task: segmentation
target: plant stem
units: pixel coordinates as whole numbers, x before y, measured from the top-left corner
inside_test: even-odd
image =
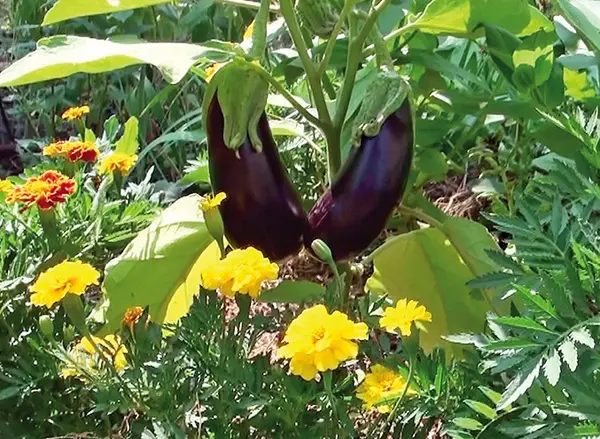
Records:
[[[414,29],[414,24],[408,24],[398,29],[397,29],[384,37],[384,40],[386,43],[400,36],[406,32]],[[363,56],[369,56],[374,54],[376,50],[375,45],[370,45],[362,52]]]
[[[215,0],[215,2],[227,5],[240,7],[250,9],[258,10],[260,7],[260,3],[258,2],[247,0]],[[269,11],[275,13],[280,13],[280,8],[274,5],[270,5]]]
[[[440,228],[443,226],[441,222],[428,215],[420,210],[401,205],[398,209],[400,213],[407,215],[420,220],[428,224],[433,227]]]
[[[299,23],[297,19],[293,5],[291,0],[281,0],[280,3],[281,12],[287,24],[289,31],[306,73],[307,78],[315,103],[316,107],[326,135],[328,138],[327,127],[331,125],[331,118],[326,103],[321,84],[321,80],[314,63],[309,56],[308,49],[306,44],[303,38]]]
[[[363,58],[362,48],[367,37],[375,24],[378,17],[381,12],[392,0],[381,0],[372,10],[368,17],[358,36],[354,37],[351,31],[344,81],[340,95],[337,104],[337,108],[334,120],[334,130],[336,137],[340,138],[350,102],[354,85],[360,62]],[[341,151],[337,152],[341,155]]]
[[[323,57],[318,67],[319,76],[323,76],[325,73],[329,63],[335,47],[337,41],[337,37],[341,31],[344,23],[345,22],[355,3],[354,1],[346,1],[342,10],[339,18],[329,38],[324,52]]]

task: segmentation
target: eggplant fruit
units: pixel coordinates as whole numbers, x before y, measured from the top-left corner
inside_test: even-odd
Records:
[[[308,215],[309,229],[305,237],[305,245],[308,249],[313,240],[321,239],[329,246],[336,261],[345,261],[361,253],[373,242],[384,228],[405,190],[412,163],[414,135],[411,109],[408,97],[401,106],[385,120],[378,134],[374,137],[362,136],[360,146],[352,151],[338,177],[331,187],[317,202]]]
[[[263,145],[260,151],[252,145],[249,136],[238,149],[229,149],[224,142],[224,117],[216,93],[208,106],[207,131],[209,158],[209,170],[214,193],[224,192],[228,196],[219,206],[225,229],[225,235],[229,243],[236,248],[255,247],[273,261],[280,261],[299,251],[302,245],[302,238],[307,226],[307,215],[282,163],[264,111],[258,123],[258,135]]]

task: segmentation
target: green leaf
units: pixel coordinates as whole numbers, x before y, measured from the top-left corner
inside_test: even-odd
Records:
[[[582,35],[598,49],[600,49],[600,32],[597,31],[600,29],[600,2],[592,0],[558,0],[558,3],[566,18]]]
[[[542,363],[542,359],[540,356],[529,361],[525,367],[519,371],[513,380],[508,385],[502,396],[502,398],[498,403],[497,410],[502,410],[513,403],[531,387],[534,381],[539,375]]]
[[[3,400],[9,399],[19,394],[22,390],[22,388],[17,386],[12,386],[4,388],[0,392],[0,401],[5,401]]]
[[[378,294],[388,294],[394,301],[406,298],[419,301],[432,313],[432,323],[425,324],[427,331],[420,334],[421,345],[428,352],[442,343],[455,353],[460,352],[460,347],[442,341],[442,336],[460,333],[480,333],[484,326],[486,312],[490,309],[488,302],[480,293],[478,298],[466,284],[474,278],[489,272],[498,271],[499,267],[488,258],[486,250],[497,249],[496,243],[483,226],[477,223],[457,218],[450,218],[443,224],[442,229],[432,228],[419,230],[390,239],[373,253],[374,273],[367,281],[366,287],[370,292]],[[503,309],[506,304],[495,304]]]
[[[583,102],[595,98],[596,94],[596,90],[589,80],[587,72],[580,72],[565,68],[564,71],[564,81],[566,88],[566,94],[578,101],[582,101]]]
[[[497,412],[486,404],[479,401],[473,400],[464,400],[465,404],[478,413],[482,415],[491,420],[495,419],[497,416]]]
[[[42,23],[42,26],[48,25],[74,18],[95,15],[111,13],[126,10],[144,7],[171,2],[171,0],[99,0],[58,0],[46,14]]]
[[[462,428],[469,430],[480,430],[483,428],[483,424],[482,424],[478,421],[474,419],[470,418],[459,417],[452,420],[453,423],[459,427]]]
[[[150,318],[157,323],[177,322],[188,311],[194,297],[199,291],[201,269],[219,258],[219,250],[207,230],[199,204],[200,199],[199,195],[191,195],[178,200],[160,215],[127,246],[121,255],[106,265],[103,287],[109,305],[104,315],[107,325],[106,330],[115,330],[119,325],[125,311],[132,306],[149,307]]]
[[[564,362],[568,365],[570,370],[573,372],[575,371],[578,365],[578,354],[577,349],[575,345],[571,340],[567,339],[561,343],[558,349],[562,356]]]
[[[472,30],[471,19],[471,0],[433,0],[428,4],[426,8],[413,25],[423,32],[435,34],[467,34]]]
[[[273,120],[269,122],[269,123],[273,136],[283,136],[302,137],[305,135],[304,130],[304,126],[293,120],[285,119],[283,120]]]
[[[516,349],[522,349],[537,348],[545,346],[538,342],[526,339],[510,338],[510,339],[491,342],[482,347],[482,350],[493,352],[512,351]]]
[[[138,139],[139,127],[139,123],[138,118],[131,116],[124,126],[124,132],[120,139],[116,143],[115,152],[123,153],[128,155],[132,155],[137,153],[139,145]]]
[[[158,68],[166,80],[171,83],[178,83],[197,61],[216,51],[213,49],[194,44],[178,43],[151,43],[131,37],[105,40],[75,36],[54,36],[39,40],[35,51],[15,62],[0,73],[0,87],[17,86],[67,77],[76,73],[100,73],[140,64],[151,64]]]
[[[540,31],[533,35],[525,38],[517,50],[513,53],[512,58],[515,69],[513,76],[513,80],[518,87],[525,90],[539,86],[549,79],[552,71],[554,57],[553,54],[553,45],[556,39],[556,34],[553,32],[548,32]]]
[[[323,286],[309,281],[298,281],[284,280],[275,288],[263,291],[259,297],[259,300],[265,302],[288,303],[303,303],[318,300],[324,296],[326,291]]]

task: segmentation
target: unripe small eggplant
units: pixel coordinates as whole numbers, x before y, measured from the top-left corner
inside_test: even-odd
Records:
[[[207,132],[209,152],[209,167],[213,192],[225,192],[227,197],[219,207],[225,227],[225,234],[229,242],[235,247],[255,247],[271,260],[280,261],[300,250],[307,223],[307,218],[299,197],[291,184],[287,172],[283,166],[265,113],[259,119],[256,133],[262,144],[262,148],[256,148],[248,137],[238,149],[230,149],[224,142],[224,116],[216,93],[210,102],[207,112]]]
[[[309,231],[305,237],[305,245],[308,249],[313,240],[321,239],[329,246],[336,261],[348,260],[365,250],[379,235],[405,191],[412,160],[414,135],[412,114],[408,97],[400,107],[386,118],[375,137],[362,136],[359,147],[353,150],[338,178],[331,187],[318,201],[309,214]]]

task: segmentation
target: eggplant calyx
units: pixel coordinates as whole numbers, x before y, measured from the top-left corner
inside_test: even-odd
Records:
[[[376,79],[370,84],[365,93],[365,99],[361,104],[359,112],[354,123],[354,127],[352,137],[352,143],[355,147],[360,145],[362,136],[371,137],[377,136],[388,117],[396,111],[408,97],[409,91],[409,86],[403,78],[395,71],[384,67],[379,72]]]
[[[224,120],[223,139],[226,146],[230,149],[237,151],[244,143],[248,137],[253,147],[260,152],[263,145],[258,133],[258,124],[267,104],[268,94],[268,84],[252,63],[242,58],[236,58],[218,70],[211,81],[203,103],[203,114],[206,120],[208,113],[208,106],[213,99],[217,99]],[[206,125],[211,121],[205,120]]]

